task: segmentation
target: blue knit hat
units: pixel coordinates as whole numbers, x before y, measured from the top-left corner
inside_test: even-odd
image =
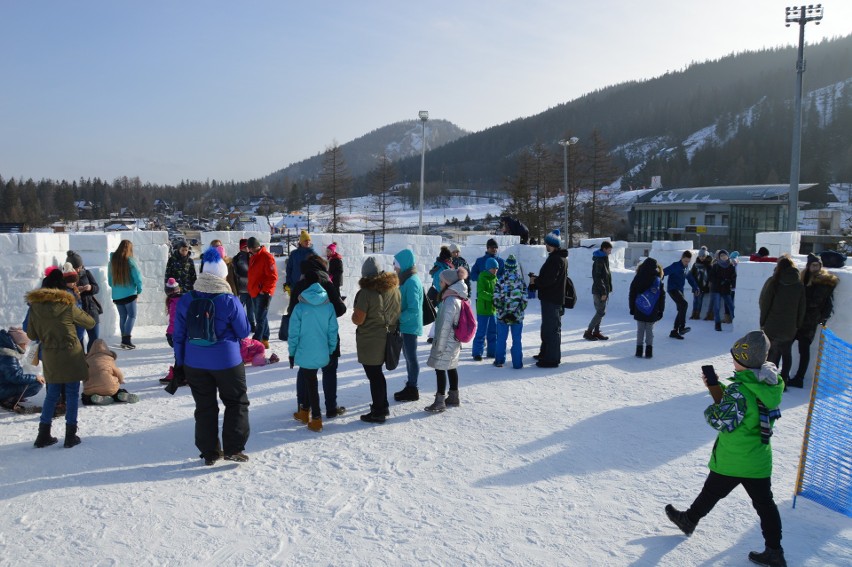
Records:
[[[485,264],[485,270],[495,269],[499,269],[499,265],[498,261],[494,258],[490,257],[486,259]]]
[[[557,232],[550,232],[544,239],[544,243],[555,248],[561,248],[561,240]]]

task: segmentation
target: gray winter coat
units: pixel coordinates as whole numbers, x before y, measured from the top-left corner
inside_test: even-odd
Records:
[[[466,286],[463,281],[458,281],[445,290],[442,295],[443,299],[436,317],[434,337],[429,357],[427,361],[428,366],[437,370],[448,370],[457,368],[458,366],[461,343],[455,338],[454,329],[458,324],[461,308],[461,298],[467,298],[468,294]]]

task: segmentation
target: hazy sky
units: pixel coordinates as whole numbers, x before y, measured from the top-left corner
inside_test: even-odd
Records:
[[[266,1],[124,0],[0,0],[0,78],[0,176],[61,178],[135,176],[155,183],[176,183],[183,179],[248,180],[321,152],[335,140],[344,143],[387,124],[416,117],[421,108],[473,132],[537,113],[596,89],[624,81],[646,79],[702,61],[740,51],[796,44],[799,26],[784,27],[784,1],[768,0],[601,0],[594,2],[531,0],[471,0],[404,2],[397,0]],[[823,24],[806,26],[806,41],[852,34],[852,0],[826,0]],[[791,59],[791,97],[796,77]]]

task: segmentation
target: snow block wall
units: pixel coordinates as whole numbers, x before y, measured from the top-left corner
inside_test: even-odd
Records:
[[[784,254],[799,255],[801,236],[799,232],[766,232],[762,233],[756,233],[755,242],[756,249],[763,247],[768,248],[770,257],[778,257]]]
[[[200,233],[201,251],[206,250],[211,242],[218,239],[222,242],[228,256],[232,257],[239,252],[239,241],[244,238],[256,237],[260,243],[268,248],[270,241],[270,236],[269,232],[257,231],[210,231]]]
[[[1,309],[3,314],[2,321],[4,328],[11,326],[21,326],[27,311],[25,300],[25,294],[39,287],[44,276],[44,270],[49,266],[63,266],[68,248],[68,234],[32,233],[0,235],[0,253],[4,259],[0,266],[0,278],[4,284],[0,288]]]
[[[364,258],[364,237],[360,234],[349,234],[311,233],[312,245],[317,254],[325,258],[327,246],[333,242],[337,243],[337,251],[342,257],[344,275],[341,290],[341,295],[348,298],[353,297],[358,288],[358,280],[360,276],[361,268]]]
[[[441,245],[444,244],[440,236],[422,235],[386,234],[384,242],[383,254],[391,256],[391,266],[393,261],[392,257],[402,249],[410,249],[414,254],[418,274],[426,289],[432,283],[429,273],[440,250]]]

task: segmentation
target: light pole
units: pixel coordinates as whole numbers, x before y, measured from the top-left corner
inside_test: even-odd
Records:
[[[564,160],[564,210],[565,232],[562,239],[565,241],[565,247],[568,248],[572,243],[568,242],[570,232],[569,229],[569,204],[568,181],[568,152],[569,146],[576,144],[579,140],[576,136],[571,138],[560,140],[558,143],[563,146]]]
[[[794,106],[793,110],[794,118],[791,160],[790,187],[788,201],[788,231],[796,231],[798,227],[798,199],[800,168],[801,144],[803,76],[805,69],[805,61],[803,57],[805,23],[815,21],[818,26],[823,16],[823,7],[819,4],[796,7],[787,7],[785,14],[786,28],[792,23],[799,23],[799,29],[798,57],[796,66],[797,76]]]
[[[420,196],[419,221],[419,230],[418,234],[423,235],[423,221],[424,199],[425,162],[425,151],[426,145],[425,126],[429,116],[428,111],[422,110],[419,113],[419,117],[422,123],[421,158]]]

